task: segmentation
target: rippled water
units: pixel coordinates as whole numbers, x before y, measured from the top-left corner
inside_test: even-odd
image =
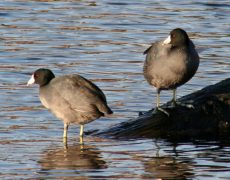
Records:
[[[152,108],[155,101],[154,91],[143,78],[142,69],[144,57],[142,53],[150,44],[156,40],[165,38],[171,29],[178,27],[184,28],[189,34],[200,52],[201,62],[197,73],[194,78],[178,90],[178,95],[182,96],[229,77],[230,73],[229,52],[229,17],[230,5],[228,0],[212,1],[178,1],[162,0],[152,1],[148,0],[138,1],[103,1],[64,1],[42,0],[29,1],[23,0],[1,0],[0,5],[0,116],[0,178],[12,179],[29,178],[59,178],[74,177],[78,179],[91,178],[105,179],[110,178],[119,179],[152,179],[156,178],[175,179],[230,179],[230,143],[217,141],[198,141],[173,144],[165,140],[141,139],[122,141],[86,136],[84,149],[82,150],[78,143],[78,126],[71,126],[69,132],[69,143],[68,148],[64,148],[62,142],[62,132],[63,124],[41,106],[38,96],[38,86],[26,87],[25,85],[32,72],[38,68],[45,67],[52,69],[56,75],[78,73],[93,81],[104,90],[110,105],[115,113],[111,118],[102,118],[87,125],[86,131],[102,129],[137,116],[139,111],[145,111]],[[164,91],[161,98],[162,102],[168,101],[171,96],[171,92]]]

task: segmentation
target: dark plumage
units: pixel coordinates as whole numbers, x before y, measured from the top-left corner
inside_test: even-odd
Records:
[[[83,125],[92,121],[100,117],[108,114],[112,114],[112,110],[108,107],[105,95],[97,86],[90,81],[79,75],[66,75],[58,77],[55,77],[51,70],[47,69],[37,69],[33,74],[31,78],[28,82],[28,85],[35,83],[40,85],[39,92],[39,96],[41,101],[43,105],[47,108],[58,118],[64,121],[64,132],[63,137],[66,138],[67,136],[68,125],[71,123],[76,123],[82,126],[81,127],[80,135],[82,138],[83,132]]]
[[[199,65],[199,58],[198,54],[195,49],[193,42],[189,38],[187,34],[184,30],[178,28],[171,31],[169,36],[166,40],[153,43],[147,50],[143,53],[146,54],[146,59],[144,63],[144,67],[143,69],[145,78],[150,85],[154,86],[157,90],[157,108],[159,108],[159,96],[161,90],[170,90],[170,89],[174,90],[174,94],[173,99],[174,103],[176,101],[175,92],[176,92],[176,88],[182,85],[188,81],[193,77],[197,70]]]

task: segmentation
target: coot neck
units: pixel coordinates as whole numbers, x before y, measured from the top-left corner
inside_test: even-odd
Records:
[[[46,77],[45,81],[42,81],[44,82],[40,84],[40,88],[41,87],[47,86],[50,82],[51,80],[55,78],[55,76],[53,74],[51,75],[47,77]]]
[[[186,42],[182,44],[172,45],[171,50],[174,51],[179,50],[188,51],[189,47],[189,43],[187,40]]]

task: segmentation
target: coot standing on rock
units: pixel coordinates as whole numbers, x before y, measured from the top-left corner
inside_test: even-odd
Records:
[[[27,85],[34,84],[34,83],[39,84],[39,96],[42,104],[47,108],[58,118],[64,121],[64,128],[63,139],[65,143],[67,139],[67,132],[69,124],[74,123],[80,124],[80,143],[83,143],[83,132],[84,124],[88,123],[102,116],[113,113],[111,109],[108,107],[105,95],[97,86],[90,81],[79,75],[67,75],[56,77],[51,70],[47,69],[37,69],[33,74]]]
[[[160,90],[173,90],[173,97],[172,101],[175,106],[176,102],[176,88],[184,84],[192,78],[196,72],[198,68],[199,64],[199,58],[198,54],[195,49],[193,42],[189,38],[186,32],[183,29],[177,28],[170,32],[170,35],[163,41],[159,41],[152,44],[152,46],[147,49],[144,53],[146,57],[144,64],[143,73],[144,71],[144,76],[148,83],[156,88],[157,92],[157,105],[156,109],[160,110],[167,114],[168,114],[164,109],[159,108],[160,100]]]

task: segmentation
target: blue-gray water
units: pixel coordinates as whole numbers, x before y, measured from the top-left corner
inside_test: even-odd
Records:
[[[65,179],[71,177],[77,179],[129,179],[153,179],[157,178],[168,179],[230,179],[230,147],[228,142],[224,145],[218,141],[201,141],[173,144],[165,140],[141,139],[122,141],[101,138],[90,136],[85,137],[85,150],[81,151],[78,142],[79,126],[71,125],[69,132],[69,144],[68,149],[63,149],[62,138],[63,123],[42,107],[38,97],[38,86],[26,87],[26,83],[30,77],[31,73],[38,68],[45,67],[52,69],[56,75],[78,73],[91,80],[103,89],[114,114],[111,118],[102,118],[86,125],[86,131],[106,128],[110,126],[137,116],[139,111],[146,111],[153,107],[155,100],[155,90],[147,84],[142,75],[142,69],[144,58],[142,52],[154,41],[167,37],[170,30],[177,27],[184,28],[196,45],[200,53],[201,60],[199,69],[194,78],[185,85],[178,89],[178,97],[182,96],[229,77],[230,73],[229,52],[229,20],[230,4],[228,0],[212,1],[188,1],[152,0],[108,1],[104,0],[94,1],[70,1],[36,0],[32,1],[20,0],[1,0],[0,5],[0,163],[0,179],[42,178]],[[162,103],[170,100],[172,93],[164,90],[161,97]]]

